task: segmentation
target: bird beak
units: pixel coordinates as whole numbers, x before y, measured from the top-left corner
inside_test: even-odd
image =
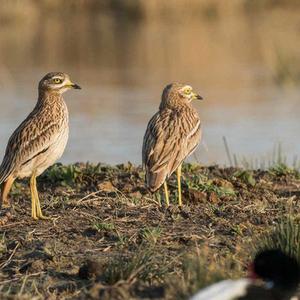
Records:
[[[81,89],[81,87],[77,84],[73,83],[72,82],[70,86],[74,89]]]
[[[253,280],[259,279],[258,278],[258,277],[256,273],[255,272],[254,265],[252,262],[250,265],[249,263],[248,270],[248,275],[247,277]]]
[[[77,84],[74,83],[69,80],[68,80],[64,86],[64,87],[76,89],[81,89],[81,87]]]
[[[203,97],[193,92],[192,99],[195,100],[203,100]]]

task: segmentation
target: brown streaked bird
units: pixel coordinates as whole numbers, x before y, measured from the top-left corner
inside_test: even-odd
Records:
[[[178,196],[178,204],[182,207],[181,188],[181,166],[184,159],[190,155],[195,150],[199,143],[201,138],[201,124],[199,116],[196,110],[191,106],[191,101],[197,99],[202,99],[202,97],[194,92],[191,86],[178,83],[173,83],[166,86],[163,91],[159,111],[150,119],[144,136],[142,156],[143,160],[143,165],[146,171],[146,183],[150,191],[155,192],[164,184],[165,197],[167,206],[169,206],[169,198],[167,185],[166,181],[177,168]]]
[[[31,203],[31,214],[33,219],[48,219],[42,213],[36,183],[36,177],[40,175],[44,170],[53,164],[63,154],[68,138],[69,129],[68,120],[68,109],[61,94],[70,89],[80,89],[80,86],[71,82],[69,75],[61,72],[51,72],[44,76],[39,83],[38,90],[38,100],[33,110],[12,134],[7,145],[4,158],[0,167],[0,183],[2,183],[1,196],[2,206],[9,207],[11,202],[8,199],[8,194],[15,179],[18,178],[30,177]]]

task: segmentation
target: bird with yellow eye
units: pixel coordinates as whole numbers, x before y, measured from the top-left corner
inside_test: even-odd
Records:
[[[201,136],[201,122],[197,111],[191,104],[192,100],[199,100],[203,99],[200,95],[196,94],[191,86],[179,83],[173,83],[166,86],[163,91],[161,101],[158,112],[150,119],[144,136],[143,143],[142,157],[143,163],[146,173],[146,182],[147,186],[151,192],[156,192],[163,184],[167,207],[170,203],[168,189],[166,181],[172,174],[177,169],[178,197],[178,205],[182,207],[181,182],[181,169],[182,163],[188,156],[192,154],[200,142]]]
[[[2,183],[0,207],[10,207],[10,203],[8,195],[13,183],[16,178],[30,177],[31,203],[31,215],[34,220],[47,219],[42,212],[39,199],[36,182],[36,177],[60,158],[64,151],[68,138],[69,131],[68,110],[62,94],[69,89],[81,89],[80,86],[71,81],[69,75],[61,72],[52,72],[45,75],[39,83],[38,90],[38,99],[36,105],[33,110],[12,134],[8,142],[3,160],[0,166],[0,184]]]

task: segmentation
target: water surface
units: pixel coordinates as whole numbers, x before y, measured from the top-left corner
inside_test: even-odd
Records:
[[[174,80],[189,83],[206,99],[202,102],[194,103],[202,119],[204,136],[201,145],[191,159],[205,164],[215,162],[223,164],[228,162],[222,139],[225,135],[232,152],[251,158],[260,158],[270,156],[276,143],[282,142],[284,154],[291,158],[300,152],[300,107],[299,103],[300,83],[300,12],[289,9],[275,9],[257,14],[240,12],[219,14],[214,20],[203,17],[186,18],[177,22],[158,19],[152,20],[126,21],[110,16],[100,14],[91,16],[74,12],[68,19],[59,14],[45,16],[37,13],[34,17],[15,20],[1,20],[0,45],[0,154],[3,155],[7,141],[11,133],[35,105],[38,81],[47,71],[61,70],[69,73],[74,81],[81,85],[83,89],[66,93],[65,97],[70,113],[70,140],[61,161],[66,163],[80,161],[116,163],[130,161],[140,164],[142,139],[148,121],[158,108],[163,87]]]

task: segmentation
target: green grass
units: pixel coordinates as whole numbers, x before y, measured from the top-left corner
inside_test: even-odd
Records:
[[[294,169],[294,168],[289,167],[285,164],[283,163],[279,163],[269,168],[268,172],[272,175],[274,176],[278,176],[293,175],[298,178],[300,178],[299,171]]]
[[[105,271],[103,277],[104,282],[109,285],[113,285],[121,281],[128,283],[128,284],[133,283],[138,279],[144,282],[151,283],[155,281],[161,281],[168,270],[155,262],[154,251],[150,249],[145,249],[143,244],[139,250],[135,253],[129,257],[120,256],[111,260],[107,265]]]
[[[68,186],[72,187],[76,185],[80,185],[89,180],[94,180],[96,176],[98,176],[101,171],[101,168],[106,166],[101,166],[101,164],[96,164],[96,165],[88,163],[84,164],[84,166],[77,164],[64,165],[57,163],[52,166],[46,170],[44,174],[41,175],[41,180],[46,182],[55,183],[60,183],[60,185],[68,187]]]
[[[253,176],[253,171],[247,170],[239,170],[234,173],[234,177],[241,179],[244,183],[251,186],[255,186],[256,182]]]
[[[187,183],[188,189],[194,189],[202,192],[211,193],[215,193],[218,197],[222,197],[227,196],[234,197],[236,194],[233,188],[229,186],[220,186],[218,185],[212,180],[203,175],[192,175],[192,176],[186,179],[185,181],[186,185]]]
[[[156,244],[161,235],[162,231],[160,227],[148,227],[148,226],[142,229],[141,230],[140,234],[143,240],[151,244]]]
[[[300,225],[299,220],[294,217],[289,216],[280,220],[280,222],[274,226],[271,230],[259,237],[259,239],[255,242],[254,246],[255,252],[266,249],[279,249],[290,255],[294,256],[300,263]]]
[[[106,222],[108,223],[103,222],[101,223],[95,223],[93,224],[93,228],[94,228],[99,231],[113,231],[115,230],[115,226],[114,223],[112,223]]]
[[[181,276],[172,278],[170,282],[170,293],[177,299],[186,299],[195,294],[198,290],[218,281],[225,279],[237,277],[241,275],[241,266],[238,266],[235,262],[235,258],[229,255],[225,255],[225,257],[215,257],[215,260],[207,260],[208,253],[213,250],[206,248],[202,248],[197,247],[195,251],[182,259],[181,270]]]

